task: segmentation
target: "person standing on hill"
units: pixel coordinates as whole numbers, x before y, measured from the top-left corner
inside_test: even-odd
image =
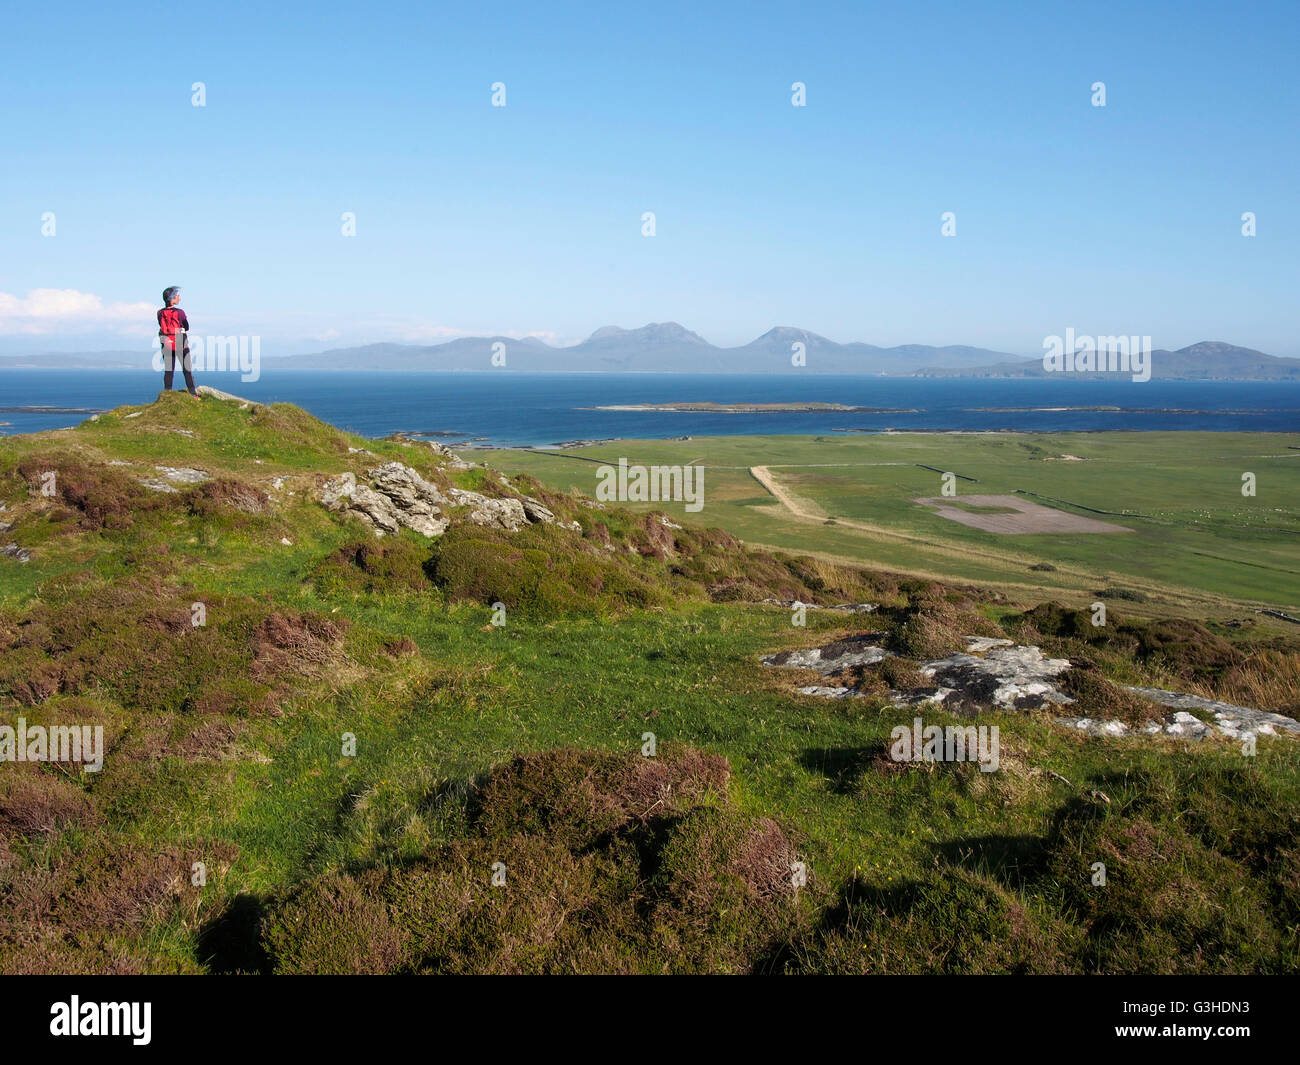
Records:
[[[192,372],[192,364],[188,339],[189,323],[185,312],[179,307],[180,297],[180,287],[172,286],[165,289],[163,293],[164,306],[157,313],[161,351],[164,361],[164,389],[170,391],[173,386],[175,364],[178,351],[177,346],[179,341],[183,375],[188,393],[195,400],[199,400]]]

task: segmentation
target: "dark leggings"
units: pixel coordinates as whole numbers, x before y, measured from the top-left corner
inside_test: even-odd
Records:
[[[182,350],[181,362],[183,375],[187,390],[193,395],[196,391],[196,387],[192,372],[192,361],[189,346],[185,343]],[[174,349],[168,349],[164,342],[163,353],[165,362],[164,379],[164,389],[170,391],[173,387],[176,353]]]

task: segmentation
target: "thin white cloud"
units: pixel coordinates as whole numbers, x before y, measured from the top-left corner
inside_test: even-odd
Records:
[[[554,347],[568,347],[580,343],[586,337],[570,338],[551,330],[537,330],[521,334],[510,333],[506,334],[520,338],[536,338]]]
[[[371,339],[381,339],[408,344],[434,344],[463,337],[502,336],[514,339],[537,338],[553,346],[561,347],[580,342],[582,338],[571,339],[549,330],[533,330],[527,331],[453,327],[421,319],[403,318],[387,315],[380,315],[375,318],[366,333]],[[358,331],[358,323],[352,323],[352,332]]]
[[[390,337],[401,342],[414,344],[425,343],[435,343],[439,341],[474,335],[472,332],[452,327],[428,323],[389,324],[388,328]]]
[[[30,289],[25,298],[0,291],[0,334],[21,335],[37,335],[106,332],[127,336],[149,334],[156,329],[154,317],[156,308],[149,303],[106,302],[102,297],[72,289]]]
[[[216,308],[213,316],[202,315],[202,325],[215,333],[263,335],[271,321],[282,345],[292,348],[298,338],[308,342],[347,345],[387,341],[415,345],[430,345],[469,336],[501,335],[515,339],[534,337],[558,348],[581,342],[550,330],[506,330],[453,327],[415,315],[296,312],[279,308],[264,317],[261,309],[244,307],[227,314]],[[21,296],[0,291],[0,337],[94,337],[97,344],[110,343],[117,338],[133,340],[152,336],[156,332],[155,305],[148,302],[107,301],[98,295],[73,289],[37,288]]]

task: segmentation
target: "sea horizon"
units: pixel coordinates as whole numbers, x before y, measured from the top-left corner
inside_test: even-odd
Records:
[[[843,435],[892,432],[1224,431],[1300,432],[1300,382],[1265,382],[1072,379],[917,378],[862,375],[690,374],[574,371],[277,371],[245,383],[236,372],[199,374],[198,382],[263,403],[289,402],[338,427],[376,439],[397,432],[446,438],[464,446],[552,446],[585,440],[656,439],[724,435]],[[151,402],[161,387],[157,375],[146,371],[29,369],[0,371],[0,435],[69,428],[97,411]],[[834,403],[865,410],[773,411],[662,411],[643,407],[675,403],[762,404]]]

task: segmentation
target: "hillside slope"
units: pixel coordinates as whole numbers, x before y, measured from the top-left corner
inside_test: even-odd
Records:
[[[1300,640],[1113,612],[1106,629],[1055,606],[748,548],[730,534],[557,493],[412,440],[362,440],[292,408],[173,394],[56,432],[0,439],[0,734],[79,723],[103,727],[103,767],[0,760],[0,972],[418,972],[1295,971],[1300,953],[1300,747],[1284,730],[1259,734],[1251,756],[1214,726],[1173,732],[1177,713],[1124,687],[1152,686],[1300,715]],[[1070,715],[1131,725],[1121,738],[1060,725],[1053,705],[1008,702],[976,684],[948,703],[933,702],[936,659],[1003,640],[1065,659]],[[917,717],[1000,727],[1000,768],[891,759],[890,730]],[[812,650],[845,642],[880,649],[832,672]],[[762,656],[802,650],[792,669],[769,668]],[[1110,888],[1090,887],[1094,861],[1106,863]]]

